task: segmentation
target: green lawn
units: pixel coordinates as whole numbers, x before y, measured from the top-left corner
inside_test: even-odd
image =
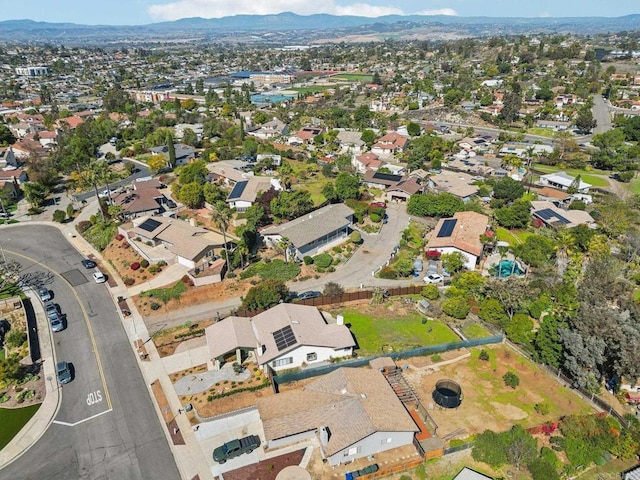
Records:
[[[268,263],[260,262],[253,265],[240,274],[240,278],[245,279],[258,275],[262,280],[273,279],[285,281],[285,282],[294,279],[300,272],[300,266],[293,262],[287,263],[280,259],[275,259]]]
[[[491,336],[491,334],[486,328],[479,324],[469,324],[471,325],[466,325],[461,329],[463,334],[469,339],[483,338]]]
[[[421,324],[423,316],[417,313],[406,316],[375,317],[363,314],[355,310],[346,309],[340,312],[344,317],[345,324],[351,324],[350,329],[355,337],[359,347],[358,354],[363,357],[382,353],[383,347],[388,351],[387,346],[393,347],[393,351],[401,351],[423,346],[460,341],[459,337],[444,323],[436,320],[428,320],[426,324]]]
[[[554,131],[550,129],[546,128],[538,127],[533,127],[528,129],[527,130],[527,134],[546,137],[551,138],[553,138],[553,135]]]
[[[496,234],[499,241],[503,241],[508,242],[510,246],[514,246],[524,242],[528,236],[532,235],[532,233],[525,230],[508,230],[503,227],[497,227]]]
[[[605,187],[609,186],[609,181],[607,177],[609,176],[611,172],[594,169],[588,171],[568,168],[563,169],[559,167],[539,164],[534,164],[534,169],[544,173],[551,173],[563,170],[568,174],[574,176],[580,175],[582,180],[596,187]]]
[[[329,78],[337,80],[342,80],[354,82],[361,82],[370,83],[374,77],[372,75],[360,74],[339,74]]]
[[[640,177],[636,177],[636,178],[624,187],[628,188],[632,193],[636,194],[640,194]]]
[[[140,293],[140,296],[144,296],[152,298],[156,298],[164,303],[168,303],[172,299],[178,299],[187,289],[185,283],[180,280],[174,284],[174,286],[167,288],[159,288],[153,289]]]
[[[292,88],[291,90],[298,92],[299,94],[306,95],[311,95],[317,93],[322,93],[326,91],[329,87],[325,86],[310,86],[308,87],[304,87]]]
[[[41,404],[37,404],[26,407],[17,409],[8,409],[0,408],[0,425],[3,425],[0,429],[0,450],[5,447],[22,428],[31,418],[39,408]]]

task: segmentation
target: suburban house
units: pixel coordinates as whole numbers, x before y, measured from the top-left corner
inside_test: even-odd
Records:
[[[430,234],[426,247],[427,252],[436,251],[442,254],[446,254],[456,252],[462,253],[466,259],[465,266],[468,270],[474,270],[478,262],[482,255],[484,246],[480,237],[487,232],[489,222],[489,218],[485,215],[470,211],[465,212],[458,212],[454,214],[453,218],[444,218],[440,219],[434,230]]]
[[[465,203],[478,193],[478,187],[472,184],[474,181],[471,175],[465,173],[446,170],[442,170],[441,172],[430,176],[428,180],[428,187],[438,193],[449,193],[459,198]]]
[[[206,328],[206,336],[210,359],[215,363],[215,368],[219,369],[226,359],[233,357],[239,364],[250,356],[265,371],[269,368],[275,371],[300,367],[304,364],[310,364],[329,361],[333,358],[351,357],[356,342],[346,326],[338,322],[326,321],[333,319],[330,315],[319,311],[316,307],[289,303],[283,303],[250,318],[233,316],[224,319]]]
[[[363,152],[366,148],[366,144],[361,138],[363,133],[359,131],[345,130],[340,130],[337,136],[337,140],[340,146],[340,151],[346,153],[358,154]]]
[[[453,480],[493,480],[493,478],[486,475],[480,473],[465,466],[454,478]]]
[[[370,188],[380,188],[385,189],[396,184],[403,179],[403,176],[398,174],[384,173],[379,172],[371,170],[367,170],[364,174],[363,178],[363,182]]]
[[[547,186],[565,191],[567,191],[571,188],[575,188],[575,193],[588,193],[591,185],[581,180],[576,181],[577,177],[572,176],[563,171],[560,171],[540,176],[539,182],[538,183],[543,186]]]
[[[175,134],[176,138],[182,140],[183,137],[186,130],[190,130],[194,132],[198,141],[202,140],[204,129],[203,124],[199,123],[195,123],[193,124],[178,124],[173,127]]]
[[[23,169],[8,169],[6,170],[0,170],[0,181],[7,182],[12,182],[18,185],[22,184],[28,181],[27,171]]]
[[[371,152],[368,152],[358,156],[354,154],[352,158],[352,165],[358,173],[364,174],[367,170],[377,171],[384,163],[377,155]]]
[[[304,144],[311,143],[315,137],[323,132],[323,127],[305,126],[295,133],[287,140],[290,145],[296,145],[300,146]]]
[[[226,161],[220,161],[222,162],[207,163],[206,165],[211,181],[221,180],[225,185],[232,185],[237,182],[245,180],[254,174],[251,172],[244,172],[238,169],[232,164]]]
[[[124,224],[118,227],[119,233],[123,234],[131,246],[144,258],[151,262],[163,260],[169,263],[177,263],[192,269],[204,264],[208,264],[214,259],[216,247],[220,251],[224,246],[223,235],[191,224],[182,220],[172,218],[143,216],[133,219],[131,223]]]
[[[640,480],[640,464],[626,470],[622,472],[621,472],[620,476],[622,480]]]
[[[285,238],[290,242],[288,253],[301,261],[306,256],[312,256],[344,241],[351,232],[354,211],[346,205],[341,203],[328,205],[283,224],[270,226],[264,229],[260,233],[267,245],[274,248]]]
[[[524,147],[520,145],[506,145],[501,148],[498,153],[498,156],[515,155],[520,158],[527,159],[531,153],[535,155],[547,155],[553,152],[553,148],[549,145],[535,144],[528,147]]]
[[[592,216],[584,210],[567,210],[559,208],[553,203],[543,200],[531,201],[532,215],[538,221],[540,226],[544,225],[555,228],[572,228],[583,224],[595,229],[596,223]]]
[[[15,155],[11,146],[4,148],[0,148],[0,169],[11,168],[18,168],[18,161]]]
[[[396,132],[391,132],[379,138],[372,146],[371,151],[378,155],[392,155],[396,153],[402,153],[408,144],[408,138],[403,136]]]
[[[251,176],[246,179],[236,182],[226,201],[230,208],[234,208],[239,212],[243,212],[253,205],[262,193],[267,191],[271,188],[280,191],[282,187],[277,179],[268,177],[261,177]]]
[[[286,391],[279,394],[258,399],[257,407],[263,425],[267,447],[271,449],[290,445],[305,439],[318,438],[321,446],[320,451],[325,461],[332,466],[350,462],[356,459],[412,444],[414,435],[419,429],[381,372],[371,368],[354,368],[342,367],[315,380],[299,389]]]
[[[252,129],[247,129],[247,134],[253,136],[263,139],[267,139],[282,136],[288,134],[288,127],[285,123],[275,117],[274,119],[260,126],[257,126]]]
[[[187,164],[191,160],[195,158],[195,149],[191,146],[180,143],[174,144],[175,154],[175,163],[174,167]],[[169,149],[167,145],[151,148],[151,152],[155,154],[161,154],[166,157],[168,164],[169,160]]]
[[[163,212],[167,200],[163,193],[159,192],[160,182],[156,179],[144,181],[137,181],[133,183],[133,188],[122,192],[116,192],[111,194],[111,200],[112,204],[122,207],[121,215],[126,218],[133,218],[148,215],[154,215]]]
[[[258,154],[256,157],[256,163],[267,165],[271,167],[277,167],[281,165],[282,161],[282,156],[278,154]]]
[[[413,177],[405,177],[394,185],[387,188],[385,194],[388,201],[408,201],[411,196],[417,193],[422,193],[425,187],[420,182],[418,178],[411,176]]]

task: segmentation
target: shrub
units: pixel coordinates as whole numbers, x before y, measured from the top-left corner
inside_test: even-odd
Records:
[[[396,279],[397,277],[397,272],[392,268],[388,266],[386,266],[382,268],[378,274],[378,277],[384,279]]]
[[[149,267],[149,261],[145,259],[143,259],[142,261],[141,259],[140,265],[142,268],[146,268]]]
[[[121,234],[117,234],[115,237],[116,240],[118,241],[122,241],[124,238],[125,237]]]
[[[65,221],[66,217],[67,216],[65,211],[59,210],[55,210],[53,213],[53,220],[56,222],[61,223]]]
[[[135,283],[135,279],[129,277],[125,277],[123,278],[123,282],[126,286],[130,286],[134,284]]]
[[[350,241],[355,244],[360,244],[362,241],[362,237],[359,231],[353,231],[349,236]]]
[[[324,253],[314,256],[313,259],[314,263],[317,267],[322,268],[327,268],[331,265],[332,261],[332,256],[326,253]]]
[[[132,270],[138,270],[140,267],[141,266],[139,262],[134,262],[130,264],[131,271]]]
[[[84,220],[79,222],[78,222],[76,226],[77,231],[81,234],[83,233],[91,227],[92,223],[89,221]]]
[[[17,330],[12,330],[5,336],[5,341],[8,346],[12,348],[16,348],[21,346],[27,340],[27,336],[26,332]]]
[[[372,213],[370,216],[371,221],[375,223],[379,223],[382,219],[381,215],[380,215],[376,213]]]
[[[506,386],[508,386],[514,389],[518,386],[519,386],[520,381],[518,375],[512,372],[508,372],[502,377]]]
[[[312,257],[307,255],[303,257],[303,261],[305,265],[310,265],[314,262]]]
[[[125,244],[124,242],[122,246],[125,250],[126,249],[130,248],[130,244],[127,242]]]
[[[442,307],[443,312],[448,315],[454,318],[458,319],[462,319],[466,318],[470,310],[468,302],[466,298],[460,296],[456,296],[447,299],[443,302]]]
[[[421,292],[421,295],[429,300],[435,300],[439,298],[440,294],[439,290],[437,286],[433,284],[429,284],[424,286]]]
[[[541,415],[546,415],[550,413],[550,406],[548,403],[544,402],[540,402],[540,403],[535,404],[534,408],[537,413]]]
[[[484,361],[488,361],[490,358],[488,353],[486,349],[482,349],[479,354],[478,359]]]
[[[158,267],[163,267],[167,265],[168,264],[164,261],[162,260],[157,263]]]
[[[154,274],[158,273],[162,269],[156,264],[152,265],[151,264],[148,268],[149,273]]]

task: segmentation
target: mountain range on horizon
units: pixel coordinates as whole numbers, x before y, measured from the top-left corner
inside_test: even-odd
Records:
[[[617,17],[469,17],[438,15],[389,15],[378,17],[338,16],[327,14],[302,15],[287,12],[273,15],[240,15],[208,19],[197,17],[140,25],[86,25],[70,23],[53,23],[28,20],[10,20],[0,21],[0,33],[6,42],[65,42],[82,41],[90,43],[102,40],[118,41],[154,39],[179,36],[205,39],[214,32],[218,41],[230,40],[241,41],[242,34],[302,31],[315,32],[315,35],[305,36],[303,40],[318,38],[321,31],[327,36],[361,35],[374,34],[378,36],[393,32],[393,38],[401,37],[401,32],[423,29],[450,29],[462,36],[483,36],[505,34],[550,33],[601,33],[640,30],[640,13]]]

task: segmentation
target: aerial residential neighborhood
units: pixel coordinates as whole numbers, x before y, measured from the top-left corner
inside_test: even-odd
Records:
[[[407,9],[357,4],[325,11],[280,12],[273,6],[227,6],[204,0],[195,7],[189,2],[117,7],[145,23],[121,25],[92,1],[76,11],[97,19],[74,24],[66,6],[44,18],[30,5],[0,15],[0,336],[0,478],[285,480],[289,479],[592,480],[640,478],[640,365],[636,356],[640,330],[640,17],[631,10],[584,6],[569,16],[558,3],[542,18],[523,3],[499,14],[489,1],[481,13],[410,13]]]

